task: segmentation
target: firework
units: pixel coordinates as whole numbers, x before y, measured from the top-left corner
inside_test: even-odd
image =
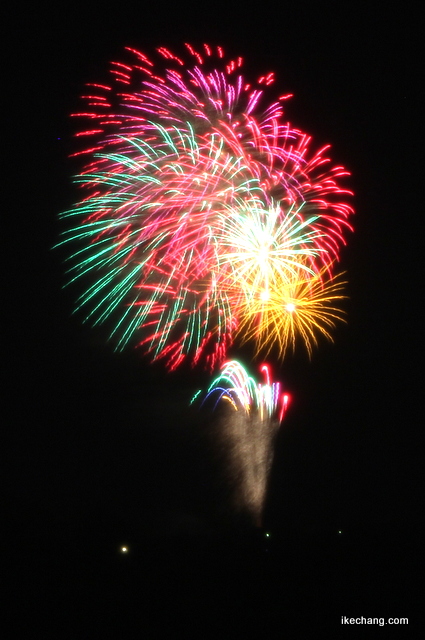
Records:
[[[243,58],[228,60],[220,47],[203,46],[201,51],[187,44],[185,53],[178,56],[162,46],[151,57],[127,47],[128,61],[112,63],[109,83],[90,84],[84,98],[87,108],[75,115],[88,124],[77,136],[88,141],[76,154],[86,161],[76,181],[85,192],[79,202],[61,216],[70,222],[61,243],[74,248],[69,260],[69,281],[81,280],[88,283],[76,305],[93,324],[108,323],[118,349],[135,342],[155,358],[164,358],[171,369],[188,357],[194,364],[201,360],[211,368],[222,362],[235,336],[254,337],[258,347],[263,339],[266,349],[275,341],[282,356],[296,332],[305,339],[308,351],[315,342],[315,332],[327,333],[329,314],[315,315],[320,306],[316,297],[291,331],[284,328],[282,338],[269,336],[287,325],[277,319],[279,304],[271,305],[281,289],[299,299],[331,278],[352,210],[345,200],[350,193],[339,185],[347,171],[330,165],[327,146],[313,154],[310,138],[283,120],[283,96],[264,107],[260,106],[275,78],[271,72],[250,83],[242,74]],[[270,301],[259,314],[258,297]]]
[[[235,411],[241,411],[248,415],[257,412],[261,419],[275,419],[281,422],[288,403],[288,395],[281,392],[281,386],[279,382],[271,382],[269,366],[264,364],[260,367],[265,379],[265,384],[258,383],[250,376],[245,368],[237,361],[233,360],[223,364],[219,375],[213,381],[208,389],[202,404],[214,399],[214,409],[223,400],[229,402]],[[192,402],[199,397],[200,391],[192,398]]]
[[[242,302],[239,313],[241,318],[238,329],[242,342],[250,340],[255,343],[257,352],[266,355],[274,348],[283,358],[289,348],[294,352],[297,342],[303,343],[310,357],[314,346],[317,346],[319,335],[332,341],[331,330],[335,328],[336,323],[345,321],[344,312],[338,305],[340,301],[347,297],[343,294],[344,282],[341,275],[332,277],[325,268],[312,276],[306,269],[300,266],[293,272],[287,272],[286,277],[279,274],[263,288],[253,287],[248,299]]]
[[[254,523],[260,526],[268,480],[273,458],[273,442],[289,403],[289,394],[283,393],[280,382],[271,382],[269,366],[265,364],[260,367],[265,379],[265,383],[257,383],[254,379],[238,361],[228,361],[222,367],[220,373],[211,384],[203,398],[201,391],[196,394],[191,402],[200,402],[202,397],[201,405],[212,406],[213,410],[222,409],[218,422],[219,438],[223,442],[234,490],[233,500],[238,511],[247,512]]]

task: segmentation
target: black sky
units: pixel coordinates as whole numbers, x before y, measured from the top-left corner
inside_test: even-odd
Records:
[[[208,377],[201,373],[168,374],[133,353],[118,356],[104,339],[104,331],[81,326],[81,318],[71,315],[76,290],[63,291],[62,256],[51,250],[60,230],[56,215],[74,202],[71,161],[73,124],[68,116],[77,108],[84,82],[97,80],[127,44],[148,51],[159,45],[178,46],[182,41],[216,43],[246,58],[246,70],[276,72],[278,88],[295,95],[287,104],[286,116],[295,125],[313,135],[318,145],[332,142],[332,157],[351,171],[350,187],[355,191],[355,230],[340,258],[349,280],[348,324],[337,329],[334,344],[322,344],[310,363],[303,353],[274,368],[294,398],[291,409],[279,435],[265,522],[280,543],[273,562],[265,568],[258,556],[253,558],[255,580],[263,570],[287,592],[281,577],[287,570],[296,582],[299,596],[313,602],[312,593],[320,583],[332,600],[329,574],[339,577],[339,529],[348,541],[342,554],[347,570],[355,573],[352,593],[347,579],[345,608],[355,601],[353,615],[379,615],[384,603],[390,603],[388,615],[409,615],[407,593],[413,546],[418,539],[420,500],[419,407],[422,351],[420,243],[423,227],[418,133],[423,99],[419,6],[408,2],[396,7],[317,2],[314,10],[294,2],[266,3],[251,8],[234,3],[169,7],[163,4],[126,3],[113,7],[89,4],[26,9],[10,23],[9,67],[12,72],[4,100],[6,133],[12,132],[11,178],[5,187],[7,229],[7,283],[12,284],[9,327],[4,337],[11,356],[6,370],[11,400],[5,431],[11,434],[8,456],[12,464],[6,483],[6,497],[11,508],[11,537],[18,548],[17,594],[27,584],[29,599],[38,591],[38,575],[44,565],[50,569],[38,601],[40,608],[64,575],[68,591],[86,610],[108,571],[134,587],[139,581],[146,545],[154,550],[149,571],[156,576],[157,601],[168,601],[161,591],[161,580],[175,584],[166,566],[177,572],[181,561],[196,585],[198,556],[186,549],[164,556],[175,544],[175,533],[197,535],[197,547],[207,557],[229,561],[231,583],[241,568],[228,550],[213,551],[205,540],[222,521],[226,494],[205,431],[186,410],[186,399]],[[116,565],[116,547],[125,542],[139,551],[137,570]],[[291,540],[296,560],[288,567],[284,541]],[[244,567],[251,555],[237,544]],[[167,538],[159,550],[152,541]],[[189,599],[197,588],[186,587]],[[383,589],[393,579],[394,589]]]

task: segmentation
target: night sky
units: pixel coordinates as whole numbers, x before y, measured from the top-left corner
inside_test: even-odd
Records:
[[[7,225],[5,283],[12,286],[4,341],[8,348],[6,422],[6,498],[8,533],[4,555],[13,567],[10,580],[14,631],[10,638],[42,637],[77,638],[185,637],[233,637],[236,629],[247,637],[283,637],[285,630],[303,628],[306,633],[322,627],[339,638],[342,616],[409,617],[409,632],[419,624],[416,573],[421,479],[419,400],[423,393],[420,244],[423,229],[418,130],[423,97],[419,4],[406,2],[393,9],[318,2],[315,7],[266,1],[256,5],[159,5],[128,2],[109,8],[99,3],[26,10],[11,21],[3,127],[13,138],[12,153],[6,157],[12,173],[3,189]],[[341,253],[341,268],[348,273],[348,324],[337,327],[334,344],[323,342],[310,361],[301,350],[283,362],[272,361],[274,374],[291,394],[292,404],[278,436],[263,528],[271,534],[268,540],[229,508],[229,486],[205,421],[186,407],[192,394],[211,379],[205,372],[187,370],[169,375],[161,364],[152,365],[138,353],[115,354],[105,329],[92,329],[71,313],[79,287],[63,289],[65,252],[51,250],[61,230],[57,215],[77,199],[71,177],[78,167],[69,159],[77,126],[68,115],[79,108],[84,83],[104,78],[111,59],[119,60],[126,45],[148,52],[156,46],[177,47],[183,42],[217,44],[245,58],[245,73],[275,70],[279,91],[295,95],[286,105],[287,120],[313,136],[318,146],[331,142],[333,160],[353,173],[348,185],[355,193],[354,231]],[[258,365],[248,347],[231,352],[256,374]]]

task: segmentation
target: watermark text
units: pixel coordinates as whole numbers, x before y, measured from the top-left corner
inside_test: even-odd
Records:
[[[341,624],[349,624],[353,625],[366,624],[376,624],[380,626],[389,625],[408,625],[408,618],[382,618],[373,617],[368,618],[363,616],[354,618],[355,617],[341,616]]]

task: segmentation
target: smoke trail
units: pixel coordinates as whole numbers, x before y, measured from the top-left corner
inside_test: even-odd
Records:
[[[230,486],[233,488],[232,501],[235,511],[248,517],[257,526],[261,526],[268,480],[273,458],[274,441],[289,401],[288,393],[282,393],[280,382],[271,382],[269,365],[263,364],[260,369],[265,379],[265,383],[257,383],[238,361],[228,361],[222,367],[218,376],[211,384],[200,406],[213,404],[213,408],[216,412],[215,436],[224,454],[224,463]],[[193,398],[192,403],[200,397],[201,390]]]
[[[275,417],[262,417],[258,409],[251,414],[234,411],[229,407],[220,417],[217,424],[219,440],[222,444],[225,455],[224,464],[232,489],[231,503],[234,509],[238,514],[245,516],[256,526],[261,527],[269,475],[273,461],[274,443],[280,424]]]

